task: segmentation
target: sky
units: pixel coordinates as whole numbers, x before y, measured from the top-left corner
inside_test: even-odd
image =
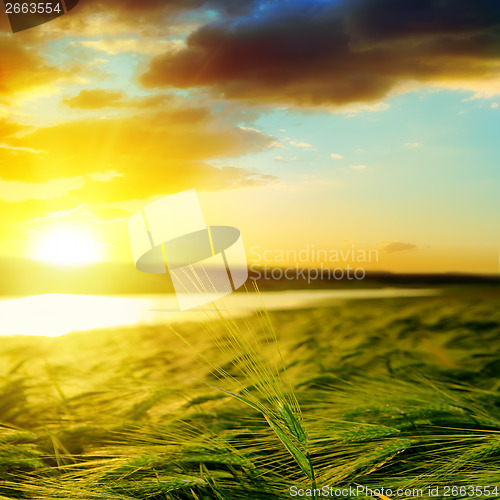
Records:
[[[196,188],[208,224],[238,226],[249,254],[255,257],[304,248],[377,250],[379,258],[365,267],[396,272],[450,272],[498,273],[500,239],[500,4],[487,0],[144,0],[83,0],[69,13],[41,26],[12,34],[6,14],[0,14],[0,211],[0,258],[42,259],[52,234],[74,231],[97,261],[131,262],[127,219],[147,203],[186,189]]]

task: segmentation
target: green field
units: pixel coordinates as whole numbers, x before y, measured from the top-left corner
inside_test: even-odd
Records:
[[[244,371],[248,358],[238,355],[225,324],[208,325],[186,324],[174,327],[127,328],[70,334],[59,338],[2,337],[0,416],[0,498],[69,499],[238,499],[291,498],[289,487],[311,488],[311,481],[274,432],[261,413],[230,396],[201,382],[230,389],[227,378],[218,381],[217,369],[223,368],[235,384],[257,401],[264,396],[261,389]],[[500,290],[469,288],[430,298],[352,301],[318,308],[271,313],[287,375],[301,408],[307,433],[307,444],[318,487],[353,487],[423,489],[396,498],[428,498],[428,487],[440,487],[437,498],[464,498],[477,497],[500,498]],[[256,316],[231,327],[256,335],[261,362],[274,363],[276,345],[261,317]],[[457,487],[445,497],[445,485]],[[333,498],[349,498],[353,495],[340,495]]]

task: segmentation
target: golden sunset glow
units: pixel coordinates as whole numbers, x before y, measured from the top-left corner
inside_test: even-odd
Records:
[[[15,259],[24,259],[23,273],[33,260],[55,264],[71,274],[76,266],[103,261],[123,265],[121,284],[133,291],[153,286],[126,272],[135,270],[131,258],[127,222],[134,212],[158,198],[195,188],[209,220],[239,228],[249,256],[253,247],[271,251],[299,252],[307,246],[334,252],[353,247],[379,253],[379,260],[366,263],[366,270],[402,273],[439,273],[458,272],[487,274],[498,273],[499,145],[495,132],[500,125],[500,79],[494,18],[482,3],[472,2],[476,24],[445,33],[432,21],[442,15],[438,7],[414,14],[409,6],[400,13],[411,28],[411,44],[403,29],[373,3],[345,2],[345,10],[330,7],[338,2],[311,0],[274,2],[214,0],[185,2],[155,1],[134,2],[86,0],[63,16],[39,26],[13,33],[7,17],[0,17],[0,119],[0,207],[4,216],[0,218],[0,270],[11,273]],[[46,292],[81,291],[74,278],[72,291],[32,277],[28,282]],[[101,271],[90,270],[86,278],[100,284]],[[458,20],[471,14],[461,3]],[[304,46],[297,49],[296,33],[302,33]],[[47,224],[54,221],[67,230],[52,230]],[[426,17],[429,23],[414,20],[416,14]],[[322,13],[311,18],[310,8]],[[368,19],[381,30],[373,32]],[[398,10],[402,3],[390,0]]]
[[[78,266],[98,262],[103,259],[103,253],[99,243],[95,241],[90,233],[83,228],[59,227],[41,235],[39,239],[36,243],[33,252],[33,259],[54,265],[63,266]]]

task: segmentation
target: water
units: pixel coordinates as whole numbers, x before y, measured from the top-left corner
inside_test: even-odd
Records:
[[[129,325],[151,325],[178,322],[207,320],[207,315],[213,316],[210,306],[196,310],[180,312],[177,305],[177,300],[175,294],[103,296],[49,294],[17,298],[5,298],[0,301],[0,335],[31,335],[56,337],[75,331],[85,331],[101,328]],[[320,303],[360,299],[370,299],[400,297],[415,297],[436,294],[437,290],[423,289],[403,289],[386,288],[382,289],[352,290],[311,290],[252,293],[235,293],[216,302],[218,308],[224,312],[229,312],[233,317],[249,314],[265,305],[268,310],[303,308],[314,307]]]

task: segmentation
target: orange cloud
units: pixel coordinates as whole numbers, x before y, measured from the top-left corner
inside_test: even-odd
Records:
[[[248,169],[233,167],[217,168],[209,164],[211,160],[236,157],[245,153],[273,147],[276,139],[259,131],[232,125],[224,116],[211,115],[209,108],[201,104],[190,107],[180,101],[166,99],[159,108],[151,108],[151,101],[146,107],[137,109],[125,116],[87,118],[31,130],[20,136],[9,136],[0,152],[1,177],[6,181],[20,181],[34,183],[45,183],[54,179],[70,178],[76,181],[84,176],[112,171],[122,174],[106,182],[83,182],[79,189],[71,187],[66,190],[77,203],[103,202],[132,199],[141,199],[186,188],[215,189],[247,185],[256,185],[276,181],[274,177]],[[103,105],[105,93],[88,91],[74,98],[80,106],[95,107]],[[24,186],[30,193],[33,186]],[[51,196],[55,195],[51,184]]]
[[[72,108],[91,109],[97,109],[119,105],[125,94],[121,91],[117,91],[102,89],[84,89],[76,96],[64,99],[63,98],[63,103]]]
[[[0,121],[0,140],[4,141],[3,140],[8,138],[23,130],[26,130],[26,127],[22,125],[6,119],[2,118]]]
[[[217,3],[224,10],[225,0],[110,0],[81,0],[77,6],[68,13],[50,22],[36,28],[19,33],[23,40],[33,41],[38,40],[43,42],[49,39],[56,39],[66,36],[93,36],[104,35],[105,37],[130,34],[144,38],[163,38],[173,35],[183,34],[199,26],[208,16],[201,11],[202,7],[209,9]],[[10,31],[10,26],[5,21],[2,25],[2,30]],[[187,11],[191,11],[189,16],[184,15]],[[242,5],[252,2],[242,1]]]
[[[45,85],[58,79],[63,75],[60,70],[49,65],[45,61],[36,51],[30,50],[22,44],[13,36],[0,33],[0,102],[6,98],[10,97],[17,93],[24,92]]]

